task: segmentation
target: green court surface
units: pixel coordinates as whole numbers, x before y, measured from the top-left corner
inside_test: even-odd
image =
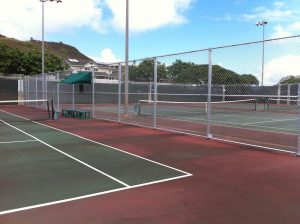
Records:
[[[254,112],[249,112],[226,114],[212,114],[211,119],[212,124],[224,126],[229,127],[246,128],[254,130],[259,130],[279,132],[294,134],[298,133],[298,122],[299,118],[295,115],[291,114],[279,114],[267,112],[263,112],[253,111]],[[204,113],[200,115],[184,116],[171,115],[167,116],[171,119],[190,122],[198,122],[200,123],[207,122],[207,117]]]
[[[297,111],[285,111],[279,112],[276,110],[264,110],[262,105],[258,105],[257,111],[252,104],[250,108],[243,108],[243,105],[238,105],[240,110],[235,110],[235,108],[231,110],[212,110],[211,119],[211,124],[227,127],[240,128],[263,131],[281,132],[289,134],[298,134],[298,123],[299,117]],[[171,108],[163,106],[157,107],[157,118],[169,120],[172,124],[176,124],[176,121],[181,122],[187,122],[204,124],[207,123],[207,114],[203,108]],[[134,108],[134,104],[129,107],[129,112],[134,116],[144,118],[153,116],[153,107],[151,106],[145,108],[139,116]],[[117,114],[117,107],[103,107],[96,110],[105,112],[109,112]]]
[[[19,121],[5,121],[5,119],[14,115],[8,115],[5,111],[0,111],[0,156],[0,214],[4,214],[21,210],[53,204],[71,200],[123,190],[145,185],[186,177],[191,175],[191,174],[163,164],[143,158],[109,146],[96,142],[56,129],[35,122],[25,121],[20,118],[15,119]]]

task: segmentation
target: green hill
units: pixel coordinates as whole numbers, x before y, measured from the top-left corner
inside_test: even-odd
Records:
[[[72,46],[65,44],[61,42],[57,43],[58,42],[50,42],[44,41],[45,47],[45,51],[49,51],[48,52],[60,57],[65,60],[72,58],[72,59],[76,59],[83,62],[87,62],[92,60],[80,52],[79,50]],[[13,38],[9,38],[4,36],[0,34],[0,42],[8,44],[11,47],[17,48],[22,51],[26,51],[28,52],[35,48],[39,51],[41,51],[42,45],[41,41],[36,40],[32,39],[29,41],[21,41]]]

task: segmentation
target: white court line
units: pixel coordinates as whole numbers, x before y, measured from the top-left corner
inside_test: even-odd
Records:
[[[93,197],[120,191],[128,190],[144,186],[146,186],[170,181],[187,177],[193,176],[193,174],[189,173],[161,163],[133,154],[114,147],[103,144],[83,137],[69,132],[52,127],[38,122],[33,121],[33,123],[39,124],[40,125],[72,135],[88,141],[120,151],[125,153],[145,160],[174,170],[185,174],[180,176],[169,178],[159,180],[131,186],[127,185],[124,187],[107,191],[81,196],[71,198],[67,199],[61,200],[30,206],[14,209],[4,211],[0,211],[0,215],[2,215],[17,212],[36,208],[48,206],[63,203],[69,202],[82,199]],[[21,130],[19,130],[23,133],[28,135],[52,148],[53,147],[47,144],[48,143],[43,143],[42,141],[31,135]],[[23,117],[11,113],[6,111],[1,111],[21,118]],[[14,127],[14,128],[18,130],[18,128]],[[60,152],[64,154],[66,153],[62,152]],[[77,161],[76,157],[74,159]],[[3,122],[7,124],[7,123],[3,121]]]
[[[183,176],[172,177],[174,178],[169,178],[151,182],[146,183],[142,184],[134,185],[106,191],[90,194],[76,197],[60,200],[36,205],[28,206],[20,208],[3,211],[0,212],[0,215],[4,215],[6,214],[18,212],[37,208],[44,207],[52,205],[64,203],[87,198],[94,197],[101,195],[109,194],[110,193],[123,191],[141,187],[170,181],[187,177],[193,175],[181,175]]]
[[[249,125],[258,124],[263,123],[261,124],[266,123],[279,122],[286,121],[299,120],[296,118],[292,119],[287,119],[275,120],[277,119],[266,121],[254,122],[244,123],[241,124],[245,125]]]
[[[217,126],[221,126],[228,127],[237,128],[255,131],[265,131],[274,133],[279,134],[283,134],[298,135],[298,134],[276,131],[274,131],[267,129],[262,130],[258,129],[259,127],[266,128],[270,128],[280,130],[293,131],[297,131],[296,129],[292,129],[284,128],[273,127],[258,125],[253,125],[249,124],[248,126],[252,126],[255,128],[240,127],[243,126],[247,126],[242,123],[238,123],[224,122],[217,120],[211,120],[212,124]],[[207,124],[202,122],[207,122],[207,120],[203,119],[192,119],[188,120],[180,119],[181,118],[183,117],[178,117],[179,119],[174,118],[166,117],[161,117],[161,116],[157,118],[168,120],[171,120],[185,122],[192,123],[205,124],[205,125]],[[158,124],[159,126],[159,121]],[[152,126],[147,126],[150,127]]]
[[[73,133],[56,128],[45,124],[40,123],[36,121],[32,121],[32,122],[40,125],[43,126],[68,134],[85,140],[96,144],[110,148],[130,155],[148,161],[174,170],[185,174],[188,175],[193,175],[189,173],[173,167],[157,162],[135,154],[122,150],[118,148],[101,143],[87,138],[81,136]],[[21,118],[23,118],[22,117],[6,111],[1,111],[14,116]]]
[[[18,141],[12,141],[4,142],[0,142],[0,144],[7,144],[20,143],[35,142],[37,142],[37,140],[22,140]]]
[[[66,153],[47,143],[28,133],[6,122],[2,120],[0,120],[1,121],[7,125],[25,134],[34,139],[35,139],[43,144],[68,157],[80,163],[97,172],[119,183],[124,186],[128,187],[129,185],[114,177],[110,175],[105,173],[106,172],[101,171],[98,169],[82,161]]]
[[[166,167],[173,170],[183,173],[187,175],[193,175],[189,173],[178,169],[161,163],[154,161],[138,155],[122,150],[115,147],[111,146],[95,141],[78,135],[73,133],[49,126],[48,125],[33,121],[33,123],[37,123],[38,124],[55,130],[72,135],[90,142],[103,146],[119,151],[144,160],[157,164],[161,166]]]

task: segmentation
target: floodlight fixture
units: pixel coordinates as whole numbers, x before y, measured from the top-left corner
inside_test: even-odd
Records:
[[[268,24],[268,22],[263,20],[262,21],[258,21],[256,24],[256,26],[263,26]]]

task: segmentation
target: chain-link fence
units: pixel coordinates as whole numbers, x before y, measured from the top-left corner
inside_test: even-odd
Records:
[[[79,108],[91,110],[94,118],[98,118],[154,128],[195,135],[203,136],[207,138],[239,143],[262,148],[300,154],[299,136],[299,98],[300,90],[296,76],[300,74],[300,70],[294,69],[300,62],[300,36],[292,37],[213,48],[137,60],[129,62],[128,82],[125,82],[125,63],[113,64],[109,65],[115,80],[100,80],[93,74],[93,81],[91,85],[77,85],[63,84],[58,82],[66,77],[63,73],[47,74],[46,93],[42,91],[43,81],[41,76],[26,78],[25,98],[30,99],[39,99],[44,98],[53,99],[56,110],[59,111],[63,108]]]

